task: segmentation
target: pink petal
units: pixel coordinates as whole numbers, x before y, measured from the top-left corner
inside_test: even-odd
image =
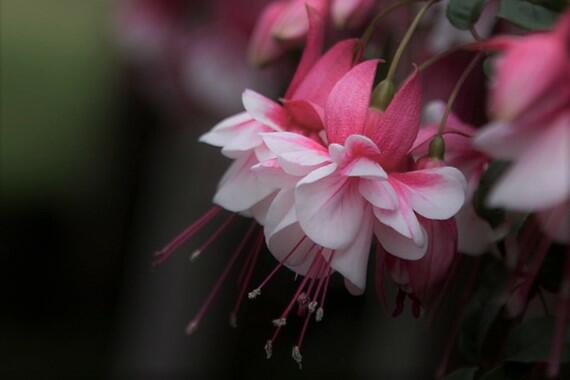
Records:
[[[292,90],[290,88],[284,98],[293,99],[307,100],[322,107],[324,107],[329,94],[337,82],[352,68],[354,51],[356,44],[358,40],[354,39],[340,41],[331,48],[317,61],[299,84],[297,88]]]
[[[423,219],[422,224],[425,228],[429,237],[427,252],[420,260],[407,262],[407,269],[410,275],[410,287],[419,297],[426,298],[430,290],[436,285],[444,280],[448,274],[454,259],[457,253],[457,228],[453,219],[438,221],[434,221]]]
[[[332,5],[332,15],[336,26],[340,28],[347,27],[354,27],[359,25],[365,17],[369,15],[375,5],[375,0],[335,0]]]
[[[413,240],[404,236],[397,232],[392,228],[381,223],[375,223],[374,232],[378,240],[384,249],[389,253],[400,258],[407,260],[417,260],[422,258],[426,254],[428,242],[425,231],[421,227],[421,231],[424,236],[422,240],[422,245],[418,246]]]
[[[325,116],[327,136],[329,143],[336,143],[343,144],[346,138],[351,135],[357,135],[362,134],[367,117],[370,100],[372,86],[379,60],[369,60],[356,66],[340,79],[331,92],[325,107]]]
[[[372,179],[362,179],[359,184],[359,190],[362,196],[372,205],[377,208],[388,210],[396,210],[399,206],[399,201],[396,192],[388,181]]]
[[[325,15],[321,14],[316,10],[308,5],[306,8],[308,16],[309,27],[308,32],[307,39],[302,56],[292,80],[284,96],[287,99],[291,97],[295,92],[305,77],[321,56],[321,52],[323,47],[325,30]]]
[[[232,212],[241,212],[247,210],[274,192],[276,188],[272,186],[268,186],[262,183],[251,169],[253,165],[257,164],[257,160],[253,152],[236,160],[228,169],[222,178],[218,186],[213,202]]]
[[[386,169],[398,166],[407,154],[412,146],[417,136],[420,124],[421,106],[421,83],[419,75],[417,68],[396,93],[393,99],[386,110],[379,119],[377,124],[368,122],[364,134],[377,144],[380,149],[382,157],[382,164]]]
[[[284,41],[298,41],[303,39],[307,34],[309,27],[309,22],[306,7],[311,7],[321,14],[327,14],[326,9],[329,0],[305,0],[301,1],[297,0],[289,1],[286,7],[276,20],[272,30],[272,35],[279,40]]]
[[[251,90],[245,90],[242,95],[242,101],[245,109],[254,119],[271,128],[278,131],[286,128],[289,124],[289,120],[287,112],[277,103]]]
[[[344,176],[351,177],[357,177],[365,179],[387,179],[388,175],[377,162],[371,160],[366,158],[358,158],[353,160],[347,165],[343,167],[341,171]]]
[[[320,165],[330,162],[328,152],[323,146],[311,139],[295,133],[287,132],[275,132],[261,135],[266,146],[278,157],[280,163],[285,171],[294,175],[305,175],[311,170]]]
[[[390,175],[390,180],[396,191],[406,197],[410,205],[417,213],[430,219],[448,219],[455,215],[463,205],[467,186],[466,181],[463,175],[459,170],[449,167],[439,167],[428,169],[419,170],[403,173],[394,173]]]
[[[284,100],[284,108],[285,108],[296,125],[308,130],[321,130],[324,126],[324,112],[321,107],[309,101],[299,100]]]
[[[501,121],[491,123],[483,128],[474,139],[474,144],[480,151],[484,152],[493,157],[499,159],[505,159],[509,160],[517,158],[531,147],[537,138],[539,138],[542,132],[541,128],[533,128],[529,126],[523,126]]]
[[[335,255],[332,261],[331,266],[349,281],[350,285],[355,286],[348,291],[353,290],[353,294],[360,294],[366,288],[366,279],[368,259],[369,257],[373,232],[373,219],[369,208],[363,215],[362,223],[356,236],[352,244],[346,249],[336,251]]]
[[[222,153],[231,158],[238,158],[246,152],[251,150],[262,144],[262,140],[258,133],[271,131],[271,129],[258,122],[251,118],[248,113],[244,112],[222,120],[208,132],[199,137],[199,141],[215,146],[223,147]]]
[[[269,237],[277,231],[297,222],[294,205],[294,187],[286,189],[280,190],[275,197],[268,209],[266,221],[264,228],[265,236]]]
[[[349,135],[345,142],[346,154],[350,157],[366,157],[375,160],[379,160],[381,155],[378,147],[372,140],[365,136],[359,135]]]
[[[266,236],[266,243],[270,251],[278,261],[284,260],[291,251],[301,241],[295,252],[289,256],[284,265],[301,276],[306,274],[313,260],[315,254],[319,251],[314,248],[314,244],[305,234],[298,223],[293,223],[274,231],[270,236]]]
[[[272,36],[271,31],[275,22],[282,13],[287,5],[287,1],[276,1],[269,4],[263,11],[258,20],[251,37],[248,48],[248,58],[250,62],[256,65],[263,65],[277,58],[283,54],[285,50]]]
[[[297,217],[301,226],[307,235],[315,242],[324,247],[332,249],[344,249],[352,244],[360,228],[364,211],[364,202],[358,191],[356,183],[336,173],[337,164],[330,164],[314,171],[300,181],[297,186],[295,196]]]
[[[522,39],[505,52],[496,65],[496,81],[491,99],[491,109],[496,116],[503,120],[511,120],[524,112],[543,95],[557,95],[547,91],[555,91],[560,82],[568,76],[567,55],[564,41],[551,34],[537,34]]]
[[[285,171],[276,158],[263,161],[256,164],[251,167],[251,171],[256,175],[258,179],[263,185],[281,189],[294,187],[299,179],[297,176],[292,176]]]
[[[540,137],[536,138],[533,144],[519,158],[502,178],[493,190],[489,198],[489,205],[498,206],[520,211],[528,211],[546,209],[562,202],[570,197],[570,113],[561,116],[551,125],[545,127]]]
[[[409,239],[418,247],[424,246],[426,237],[425,232],[420,225],[416,216],[413,210],[404,198],[399,198],[399,207],[394,210],[375,208],[373,210],[375,216],[380,223],[392,228],[397,234],[402,235],[403,238]]]

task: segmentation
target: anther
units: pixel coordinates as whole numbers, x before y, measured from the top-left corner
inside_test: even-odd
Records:
[[[323,320],[324,314],[324,309],[321,307],[319,307],[316,311],[315,318],[316,322],[319,322]]]
[[[190,262],[194,262],[199,256],[202,252],[201,250],[197,249],[190,255],[189,261],[190,259]]]
[[[277,327],[281,327],[286,325],[286,318],[277,318],[272,321],[273,325]]]
[[[237,328],[237,316],[235,312],[231,312],[229,316],[229,323],[232,328]]]
[[[261,290],[260,288],[256,288],[248,293],[248,298],[250,299],[254,299],[261,294]]]
[[[294,346],[292,350],[292,357],[297,363],[299,367],[299,369],[302,369],[302,357],[299,346]]]
[[[308,308],[308,309],[310,313],[314,313],[316,311],[318,303],[315,301],[313,301],[309,303]]]
[[[270,340],[268,340],[265,345],[264,347],[266,355],[266,359],[270,359],[272,356],[272,341]]]
[[[198,322],[194,320],[193,320],[189,322],[186,328],[186,334],[189,335],[193,334],[197,329],[198,327]]]

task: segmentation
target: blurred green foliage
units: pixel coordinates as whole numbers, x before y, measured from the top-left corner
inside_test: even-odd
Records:
[[[102,146],[112,133],[109,113],[112,104],[114,81],[110,44],[111,28],[108,1],[44,0],[1,0],[0,5],[0,179],[3,196],[9,199],[37,197],[63,197],[87,191],[101,168]]]

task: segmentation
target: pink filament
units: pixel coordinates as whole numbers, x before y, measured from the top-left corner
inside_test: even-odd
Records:
[[[262,289],[272,278],[277,272],[285,263],[296,251],[306,238],[306,236],[304,236],[291,250],[277,265],[261,283],[256,289]],[[314,243],[309,249],[310,252],[315,245]]]
[[[233,315],[237,315],[247,289],[251,280],[255,266],[256,266],[257,260],[262,249],[263,243],[263,230],[260,230],[253,250],[251,254],[252,258],[250,261],[249,266],[247,271],[237,299],[232,312]]]
[[[315,265],[319,262],[320,254],[324,248],[320,248],[318,252],[310,266],[306,274],[289,304],[280,316],[280,320],[286,318],[293,307],[299,296],[303,290],[310,276],[315,270]]]
[[[232,214],[226,219],[210,237],[197,249],[197,252],[202,252],[206,250],[223,232],[231,223],[237,216],[237,214]]]
[[[232,255],[230,259],[226,265],[222,273],[211,290],[205,301],[196,315],[189,324],[188,326],[197,326],[200,322],[207,311],[213,300],[214,300],[230,272],[236,261],[240,255],[242,253],[247,242],[251,236],[255,228],[256,223],[254,220],[251,224],[245,236],[240,243]]]
[[[214,206],[201,217],[172,240],[163,248],[154,254],[158,258],[153,261],[152,265],[157,266],[161,264],[170,257],[175,250],[195,234],[198,232],[208,223],[222,211],[222,208],[218,206]]]

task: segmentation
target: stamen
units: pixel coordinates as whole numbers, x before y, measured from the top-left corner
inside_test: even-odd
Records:
[[[273,325],[277,327],[281,327],[286,325],[286,318],[277,318],[272,321]]]
[[[292,350],[292,358],[296,361],[298,365],[300,370],[302,370],[302,356],[300,350],[301,349],[297,346],[294,346]]]
[[[327,262],[327,273],[325,279],[324,285],[324,289],[321,297],[320,306],[316,311],[315,318],[316,322],[322,322],[324,315],[324,307],[327,293],[331,275],[333,271],[330,265],[337,251],[332,251],[328,261]]]
[[[192,253],[190,257],[190,261],[193,262],[199,257],[199,255],[207,249],[222,233],[231,223],[237,216],[237,214],[232,214],[227,218],[209,238],[196,250]]]
[[[306,274],[293,297],[288,305],[279,318],[273,321],[274,325],[281,326],[286,324],[286,319],[288,315],[304,288],[309,279],[310,275],[314,272],[315,268],[319,261],[320,253],[323,249],[321,247],[310,266]]]
[[[201,320],[207,311],[210,305],[219,292],[222,286],[239,256],[242,252],[247,242],[251,236],[255,228],[256,223],[254,220],[251,224],[246,234],[232,255],[222,273],[211,290],[205,301],[196,315],[188,325],[185,332],[189,335],[193,333],[197,328]]]
[[[231,313],[237,316],[240,307],[252,277],[254,269],[257,263],[257,260],[262,249],[263,243],[263,230],[260,230],[253,250],[251,254],[252,258],[250,261],[246,274],[237,299],[236,300],[234,307]]]
[[[157,266],[161,264],[171,256],[176,250],[180,246],[184,243],[196,233],[198,232],[222,211],[222,207],[214,206],[202,216],[178,235],[159,251],[155,252],[154,256],[156,257],[152,264],[153,266]]]
[[[268,340],[265,345],[264,347],[266,354],[266,359],[270,359],[272,356],[272,340]]]
[[[253,299],[261,294],[261,290],[272,278],[277,272],[285,263],[296,251],[302,243],[306,240],[306,236],[305,236],[297,242],[297,243],[291,250],[277,265],[261,283],[261,284],[248,294],[248,299]],[[315,245],[314,243],[309,249],[309,252]]]

